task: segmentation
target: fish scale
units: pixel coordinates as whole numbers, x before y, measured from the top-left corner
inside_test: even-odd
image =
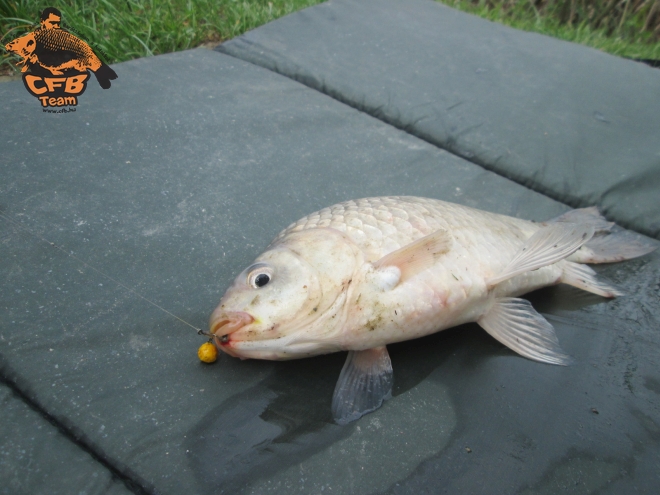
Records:
[[[35,39],[50,51],[68,50],[74,52],[77,57],[83,57],[87,59],[97,58],[96,57],[90,47],[84,42],[73,35],[61,29],[39,29],[35,31]]]
[[[338,380],[332,403],[333,416],[342,425],[378,408],[391,394],[393,372],[386,345],[415,338],[468,322],[476,322],[492,336],[522,356],[544,363],[566,365],[571,360],[561,349],[552,326],[525,301],[517,296],[544,286],[563,282],[606,297],[621,295],[616,289],[599,280],[593,270],[579,263],[619,261],[640,256],[654,250],[657,244],[605,221],[594,208],[574,210],[545,223],[536,223],[433,199],[391,196],[346,201],[320,210],[293,223],[279,233],[266,250],[234,280],[210,318],[210,329],[217,347],[233,357],[267,359],[292,359],[345,350],[350,351]]]
[[[87,43],[68,32],[62,29],[42,29],[34,30],[35,39],[41,48],[54,53],[61,52],[71,52],[74,56],[75,63],[72,67],[78,70],[84,70],[89,69],[95,72],[104,65]],[[66,61],[64,63],[51,68],[58,70],[66,68],[71,64]]]
[[[449,230],[469,248],[475,259],[493,258],[491,253],[498,252],[498,261],[496,268],[508,259],[522,242],[539,228],[535,223],[479,210],[438,200],[426,198],[392,196],[371,198],[343,202],[311,214],[293,223],[277,235],[273,244],[290,233],[307,229],[329,227],[345,233],[367,254],[368,261],[373,261],[439,229]],[[349,222],[346,218],[355,218],[360,224]],[[508,238],[503,232],[513,238]]]

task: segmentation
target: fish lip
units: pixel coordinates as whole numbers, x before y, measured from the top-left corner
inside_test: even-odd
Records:
[[[218,311],[219,307],[211,316],[209,324],[210,332],[214,336],[214,341],[216,346],[229,354],[234,355],[229,349],[232,342],[231,335],[253,322],[254,318],[248,313],[240,311]]]

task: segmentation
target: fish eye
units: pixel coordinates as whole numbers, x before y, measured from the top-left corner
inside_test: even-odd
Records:
[[[264,273],[261,273],[256,276],[254,280],[254,284],[258,287],[261,287],[267,284],[270,280],[270,276]]]
[[[247,283],[253,288],[257,289],[262,287],[268,284],[272,280],[273,272],[271,267],[263,263],[257,263],[248,269]]]

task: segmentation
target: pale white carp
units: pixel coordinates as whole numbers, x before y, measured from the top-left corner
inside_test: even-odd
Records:
[[[576,209],[548,222],[536,223],[433,199],[413,197],[379,197],[343,202],[311,214],[284,229],[260,256],[234,280],[210,318],[210,331],[218,348],[234,357],[279,360],[300,358],[339,351],[349,351],[333,396],[332,410],[336,421],[343,425],[379,407],[391,394],[393,373],[386,345],[431,334],[466,322],[476,322],[493,337],[522,356],[546,363],[565,365],[571,360],[561,349],[552,326],[519,295],[547,286],[565,283],[608,298],[620,295],[617,289],[598,279],[592,269],[582,264],[619,261],[643,255],[656,249],[655,242],[606,222],[596,208]]]

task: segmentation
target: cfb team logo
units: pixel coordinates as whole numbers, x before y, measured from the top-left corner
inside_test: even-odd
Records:
[[[92,71],[103,90],[111,87],[111,80],[117,79],[117,73],[97,57],[88,44],[60,27],[61,21],[61,12],[51,6],[42,11],[40,27],[29,33],[20,37],[5,45],[8,52],[18,55],[23,58],[17,65],[23,65],[23,81],[27,90],[40,101],[45,112],[47,107],[58,108],[69,106],[76,106],[80,95],[84,92],[90,75],[88,71]]]

